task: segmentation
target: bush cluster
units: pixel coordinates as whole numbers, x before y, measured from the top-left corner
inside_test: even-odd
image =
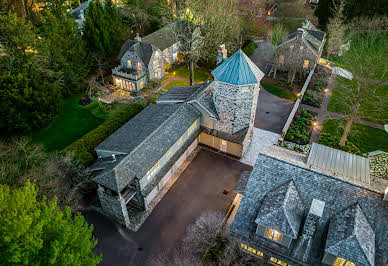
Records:
[[[285,140],[293,142],[299,144],[303,145],[309,143],[311,128],[311,121],[313,120],[313,116],[311,112],[304,110],[300,111],[302,112],[298,112],[296,117],[293,121],[285,137]]]
[[[324,133],[322,133],[319,140],[319,143],[327,146],[346,151],[347,152],[358,155],[362,155],[362,153],[358,147],[350,141],[348,140],[346,140],[345,145],[345,147],[340,147],[338,144],[340,140],[340,137],[338,136],[334,136]]]
[[[64,149],[60,153],[71,156],[74,160],[78,161],[87,166],[91,164],[95,160],[95,155],[94,148],[105,139],[113,133],[125,123],[133,117],[143,109],[145,105],[141,103],[133,103],[127,105],[113,114],[111,118],[107,120],[95,129],[91,131]]]

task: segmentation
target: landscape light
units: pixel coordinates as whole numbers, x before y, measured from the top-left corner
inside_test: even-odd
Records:
[[[312,124],[315,128],[318,124],[315,120]]]
[[[299,93],[297,93],[297,97],[300,97],[302,95]]]
[[[330,90],[327,88],[325,88],[324,91],[326,93]]]

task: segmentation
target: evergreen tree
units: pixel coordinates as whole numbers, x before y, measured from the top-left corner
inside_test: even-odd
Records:
[[[86,81],[85,81],[89,71],[88,66],[88,59],[86,50],[86,46],[78,30],[77,24],[71,19],[65,16],[65,14],[54,16],[50,13],[46,13],[42,29],[42,36],[43,40],[40,44],[47,49],[47,61],[51,70],[57,73],[57,77],[60,77],[58,84],[62,90],[64,95],[68,95],[74,92],[79,92],[81,88],[85,85]]]
[[[91,250],[96,246],[97,241],[92,235],[93,227],[88,225],[80,214],[76,214],[73,218],[69,208],[62,212],[57,205],[56,200],[48,201],[44,199],[41,201],[37,201],[37,189],[34,184],[27,182],[23,188],[11,190],[8,186],[0,185],[0,265],[95,265],[101,261],[101,256],[96,256]]]
[[[4,71],[0,76],[0,127],[3,131],[12,132],[24,132],[29,131],[35,128],[39,128],[47,124],[58,111],[58,107],[61,101],[61,95],[56,85],[48,82],[33,70],[28,73],[23,72],[16,74],[11,74]]]
[[[85,15],[84,30],[84,38],[86,42],[88,51],[92,55],[97,55],[101,57],[108,57],[113,55],[113,53],[117,53],[122,43],[128,36],[128,28],[124,23],[117,9],[110,0],[105,1],[103,4],[98,0],[94,2],[91,2]]]

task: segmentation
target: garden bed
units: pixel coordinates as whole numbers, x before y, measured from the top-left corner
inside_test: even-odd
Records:
[[[294,82],[292,86],[291,85],[288,81],[288,74],[289,73],[285,72],[278,71],[276,75],[276,79],[273,78],[273,75],[269,76],[266,76],[262,79],[261,84],[270,85],[276,87],[294,94],[296,94],[300,92],[304,83],[306,78],[300,78],[299,75],[296,75]]]
[[[324,91],[327,87],[327,85],[329,77],[329,73],[317,67],[316,71],[313,75],[310,81],[306,91],[303,97],[302,102],[304,104],[319,108],[321,106],[324,96],[325,91]]]
[[[315,120],[316,120],[315,115],[317,115],[309,111],[302,109],[298,109],[298,110],[285,136],[285,140],[288,141],[292,142],[297,144],[304,145],[309,143],[312,131],[312,125]]]

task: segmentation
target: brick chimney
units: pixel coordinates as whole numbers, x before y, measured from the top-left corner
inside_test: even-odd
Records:
[[[139,34],[140,33],[136,33],[135,41],[136,43],[141,42],[141,38]]]
[[[304,29],[302,28],[298,28],[297,31],[297,40],[301,40],[302,38],[303,32],[304,34]]]
[[[225,48],[225,44],[221,44],[219,47],[219,49],[217,57],[217,61],[216,65],[218,65],[222,63],[227,57],[227,49]]]

